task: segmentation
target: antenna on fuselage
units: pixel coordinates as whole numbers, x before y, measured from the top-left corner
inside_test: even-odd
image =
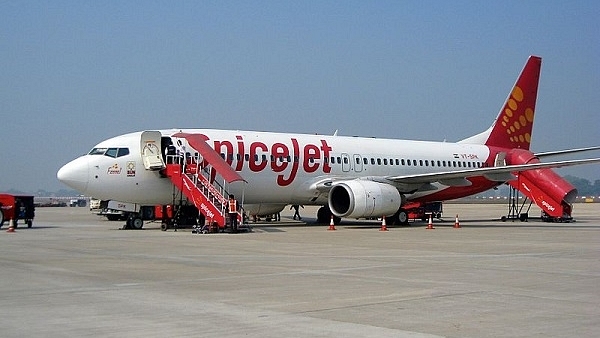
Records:
[[[336,129],[333,135],[333,136],[337,136],[338,132],[338,130]]]

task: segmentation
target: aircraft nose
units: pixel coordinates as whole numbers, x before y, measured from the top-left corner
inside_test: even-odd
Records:
[[[82,193],[86,191],[88,184],[89,180],[88,173],[88,159],[84,156],[76,159],[68,163],[61,167],[57,173],[58,180],[70,187]]]

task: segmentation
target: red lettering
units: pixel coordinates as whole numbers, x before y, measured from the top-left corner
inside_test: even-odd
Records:
[[[277,180],[278,185],[282,186],[286,186],[290,184],[295,180],[297,173],[299,165],[299,161],[295,161],[293,158],[299,154],[299,145],[297,139],[293,138],[291,138],[292,143],[293,147],[293,152],[292,156],[290,156],[293,162],[292,163],[292,168],[289,176],[286,180],[283,175],[278,175]],[[286,149],[287,151],[287,146]]]
[[[314,161],[320,159],[320,153],[319,148],[315,145],[311,144],[307,144],[304,148],[304,155],[303,168],[305,172],[310,173],[314,172],[319,168],[319,163]]]
[[[214,141],[214,148],[216,152],[220,154],[224,153],[225,154],[225,159],[228,164],[231,165],[233,161],[233,146],[231,142],[227,141]],[[223,146],[225,148],[224,152],[222,150]]]
[[[253,142],[250,146],[249,154],[250,156],[249,165],[249,169],[254,172],[258,172],[264,170],[267,165],[267,161],[263,159],[262,152],[260,155],[257,151],[257,149],[261,149],[265,154],[268,150],[268,147],[264,143],[258,142]]]
[[[238,159],[235,171],[241,171],[243,166],[245,153],[243,140],[242,136],[237,135],[236,138],[238,140],[237,144],[238,148]]]
[[[247,155],[243,137],[237,134],[235,146],[238,148],[234,150],[234,142],[226,140],[214,140],[214,150],[220,154],[225,154],[225,161],[232,167],[234,156],[237,156],[237,162],[235,166],[236,171],[242,171],[244,166],[244,162],[248,162],[248,167],[251,172],[260,172],[266,169],[270,162],[270,167],[273,172],[278,173],[276,181],[279,186],[288,186],[296,179],[301,161],[304,172],[311,173],[318,171],[321,166],[324,173],[330,173],[332,169],[328,161],[323,159],[329,159],[332,147],[328,145],[327,140],[320,140],[320,145],[311,143],[304,145],[301,153],[300,146],[296,138],[290,138],[292,146],[290,150],[289,144],[279,142],[273,143],[270,147],[266,144],[262,142],[254,142],[250,143]],[[217,173],[214,168],[210,168],[210,180],[214,181]],[[287,179],[284,171],[289,170]],[[265,157],[271,156],[271,161]],[[208,165],[204,160],[203,164]],[[206,141],[209,139],[205,135]]]
[[[285,160],[289,154],[289,149],[285,144],[281,143],[274,143],[271,150],[272,159],[271,160],[271,169],[275,172],[282,172],[287,168],[288,164]]]
[[[327,144],[326,140],[321,140],[321,145],[322,143],[321,149],[323,153],[323,158],[329,158],[330,154],[330,151],[333,149]],[[331,172],[331,168],[329,164],[329,161],[324,161],[323,168],[323,172],[325,173],[329,173]]]

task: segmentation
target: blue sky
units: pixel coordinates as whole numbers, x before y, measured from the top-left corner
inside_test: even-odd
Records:
[[[596,1],[557,2],[553,1],[163,1],[0,1],[0,127],[0,190],[57,190],[65,187],[56,180],[56,171],[64,164],[106,138],[137,130],[186,127],[242,129],[291,132],[354,135],[412,139],[456,141],[482,131],[492,123],[529,54],[541,55],[543,62],[532,142],[533,152],[599,145],[600,69],[600,4]],[[562,174],[571,174],[593,180],[600,178],[598,165],[558,170]]]

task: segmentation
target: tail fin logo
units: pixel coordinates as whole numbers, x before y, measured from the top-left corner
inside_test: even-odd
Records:
[[[541,66],[541,58],[532,55],[527,62],[508,97],[493,126],[490,134],[485,144],[489,146],[493,146],[510,149],[517,148],[528,150],[531,142],[538,85]]]
[[[531,135],[532,125],[534,118],[534,111],[532,107],[527,107],[524,109],[519,110],[519,106],[522,105],[524,97],[523,92],[520,87],[515,86],[507,102],[501,117],[501,124],[505,129],[506,133],[513,144],[515,148],[524,148],[528,149],[531,141]]]

